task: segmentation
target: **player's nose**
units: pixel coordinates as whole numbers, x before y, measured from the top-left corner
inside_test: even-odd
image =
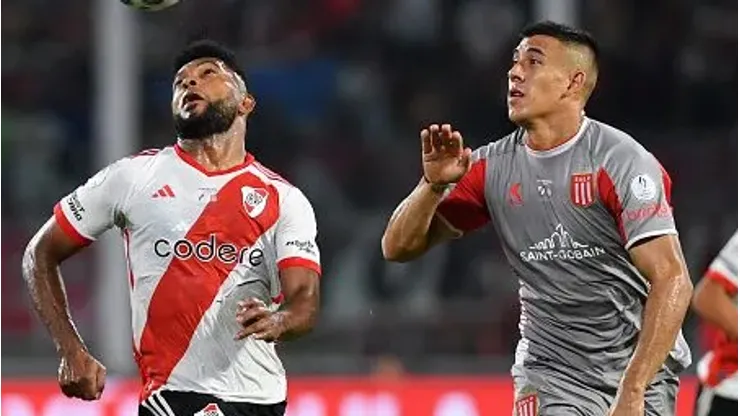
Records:
[[[181,84],[184,88],[188,89],[197,86],[198,83],[196,78],[194,77],[190,77],[183,79],[182,84]]]
[[[508,79],[513,82],[520,83],[524,81],[524,77],[523,72],[521,68],[521,65],[517,64],[514,64],[510,69],[507,74]]]

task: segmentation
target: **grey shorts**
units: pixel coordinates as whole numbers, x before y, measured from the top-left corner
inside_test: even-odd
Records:
[[[514,371],[515,401],[512,416],[606,416],[616,394],[616,387],[592,385],[573,376],[574,372],[565,369],[561,371],[546,367],[518,368]],[[675,416],[676,398],[679,386],[678,376],[664,368],[656,377],[646,393],[645,414],[649,416]]]

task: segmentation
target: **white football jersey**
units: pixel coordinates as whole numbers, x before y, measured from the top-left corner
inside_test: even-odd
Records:
[[[312,206],[302,192],[262,165],[249,154],[242,165],[220,172],[206,172],[193,158],[177,146],[146,152],[120,160],[103,169],[58,203],[54,210],[56,220],[69,236],[86,245],[114,225],[120,229],[124,240],[131,300],[134,354],[143,378],[142,401],[159,389],[207,393],[224,400],[269,404],[285,401],[287,388],[284,368],[276,353],[274,344],[249,338],[235,342],[234,337],[241,327],[236,320],[237,302],[254,296],[275,310],[282,300],[279,270],[300,265],[320,273],[320,255],[315,241],[317,230]]]

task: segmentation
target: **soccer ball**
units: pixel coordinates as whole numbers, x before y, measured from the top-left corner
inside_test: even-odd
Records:
[[[178,0],[119,0],[124,4],[133,8],[146,11],[159,11],[174,5],[180,1]]]

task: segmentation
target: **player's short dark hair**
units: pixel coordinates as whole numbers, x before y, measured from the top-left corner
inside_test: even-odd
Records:
[[[173,63],[173,74],[177,73],[183,66],[195,60],[205,58],[211,58],[220,60],[230,69],[240,76],[242,80],[246,83],[246,78],[244,73],[238,63],[235,53],[226,47],[214,41],[206,39],[202,39],[193,42],[187,45],[176,57]]]
[[[598,68],[599,54],[599,47],[593,36],[587,31],[551,21],[542,21],[526,26],[520,33],[521,38],[531,37],[537,35],[542,35],[555,38],[566,44],[579,45],[587,48],[592,52],[594,63]]]

